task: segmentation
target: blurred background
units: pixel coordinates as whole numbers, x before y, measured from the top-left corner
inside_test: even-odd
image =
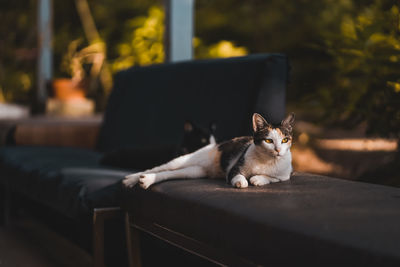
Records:
[[[296,137],[293,149],[295,170],[396,186],[400,186],[398,145],[400,136],[400,2],[393,0],[300,0],[292,1],[270,0],[218,0],[197,0],[195,4],[194,16],[195,22],[193,43],[195,59],[239,56],[256,53],[283,53],[289,56],[291,68],[287,97],[287,110],[297,114]],[[165,63],[164,33],[165,29],[165,11],[163,1],[147,0],[81,0],[53,2],[52,33],[53,78],[47,87],[49,98],[44,107],[37,105],[38,36],[37,0],[0,1],[0,118],[27,117],[44,111],[50,116],[90,116],[103,113],[112,85],[112,78],[115,73],[129,67]],[[80,100],[71,107],[65,105],[66,101],[72,99]]]

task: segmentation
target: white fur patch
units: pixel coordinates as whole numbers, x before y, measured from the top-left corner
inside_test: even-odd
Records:
[[[232,178],[231,183],[234,187],[239,188],[244,188],[248,187],[248,183],[246,178],[242,175],[239,174]]]
[[[209,142],[211,144],[216,144],[216,140],[214,136],[212,135],[210,135]]]
[[[282,142],[282,141],[284,137],[276,129],[272,129],[268,134],[267,138],[273,140],[273,143],[269,143],[263,142],[263,146],[273,153],[279,156],[283,156],[289,151],[291,146],[291,142],[283,143]]]
[[[255,175],[250,178],[250,183],[255,186],[260,186],[265,185],[270,183],[270,181],[267,176],[261,175]]]
[[[142,188],[146,189],[153,184],[156,183],[167,180],[181,178],[179,179],[190,178],[201,178],[206,176],[206,173],[203,167],[197,166],[190,166],[185,168],[174,170],[168,171],[163,171],[155,173],[146,173],[141,175],[139,181]]]
[[[126,178],[122,181],[125,186],[128,187],[132,187],[136,185],[139,181],[140,173],[133,173],[135,174],[131,174],[124,177]]]
[[[159,182],[166,179],[179,178],[198,178],[206,176],[207,173],[213,175],[219,174],[214,165],[215,161],[214,157],[210,157],[210,155],[214,155],[217,151],[217,146],[214,144],[210,144],[192,153],[184,155],[174,159],[167,163],[142,172],[134,173],[126,176],[122,183],[127,187],[132,187],[141,180],[144,188],[148,188],[151,184]],[[157,174],[153,182],[152,179],[147,180],[146,174]],[[152,175],[148,176],[152,178]],[[143,176],[143,178],[139,177]]]
[[[268,177],[267,177],[270,182],[273,183],[280,182],[280,180],[276,178]]]
[[[279,177],[279,180],[282,181],[286,181],[290,179],[290,174],[287,176],[283,177]]]
[[[155,183],[156,179],[156,174],[154,173],[148,173],[146,174],[142,174],[139,179],[140,185],[142,188],[146,189],[154,183]]]

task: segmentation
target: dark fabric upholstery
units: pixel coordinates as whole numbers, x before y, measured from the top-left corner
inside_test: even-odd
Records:
[[[104,166],[114,167],[127,169],[144,170],[160,165],[169,161],[178,156],[178,151],[176,147],[156,147],[152,148],[150,147],[148,148],[126,149],[122,149],[109,152],[105,153],[103,157],[100,160],[100,164]]]
[[[73,217],[97,207],[116,205],[120,180],[129,172],[108,169],[107,165],[129,168],[132,159],[121,161],[121,153],[114,157],[113,152],[123,149],[135,149],[139,152],[149,148],[163,149],[176,147],[181,143],[183,134],[182,127],[185,121],[190,120],[206,128],[211,121],[217,124],[216,137],[222,140],[249,133],[250,129],[250,117],[253,112],[257,111],[273,122],[279,122],[284,116],[285,91],[287,79],[287,58],[282,55],[263,54],[237,58],[193,61],[129,69],[116,74],[114,81],[114,87],[109,99],[98,141],[99,151],[110,153],[111,157],[105,158],[105,165],[100,165],[101,153],[74,148],[42,147],[6,147],[0,149],[0,182],[6,181],[12,189],[58,210],[67,216]],[[151,166],[146,164],[172,157],[168,153],[159,157],[144,153],[137,156],[137,163],[129,169],[144,169]]]
[[[170,181],[154,185],[146,191],[138,187],[125,192],[124,202],[133,219],[139,218],[218,249],[229,251],[238,256],[252,261],[256,265],[271,266],[297,266],[300,262],[302,266],[398,266],[400,259],[400,236],[399,189],[310,175],[295,174],[290,181],[272,184],[261,187],[250,186],[246,189],[234,189],[223,180],[205,179]]]
[[[22,193],[30,198],[48,206],[71,218],[78,218],[84,215],[90,214],[95,207],[119,206],[118,198],[121,187],[120,182],[123,177],[130,172],[113,169],[100,168],[98,161],[102,154],[93,151],[74,148],[44,147],[4,147],[0,149],[0,167],[2,179],[4,179],[13,191]]]
[[[98,166],[98,162],[102,154],[91,150],[65,147],[54,147],[32,146],[9,146],[9,147],[0,147],[0,164],[6,168],[15,168],[27,173],[32,173],[36,172],[47,173],[57,171],[62,168],[69,167],[83,167]]]
[[[280,122],[284,116],[285,110],[285,91],[287,80],[287,58],[282,55],[261,54],[237,58],[193,61],[173,64],[165,64],[139,68],[132,68],[122,72],[117,75],[104,118],[104,122],[99,137],[98,148],[103,151],[112,151],[125,148],[143,148],[159,146],[175,146],[180,144],[183,135],[182,126],[187,119],[191,120],[204,127],[208,126],[210,122],[216,122],[217,126],[216,135],[219,141],[250,133],[250,120],[252,112],[258,112],[274,123]]]

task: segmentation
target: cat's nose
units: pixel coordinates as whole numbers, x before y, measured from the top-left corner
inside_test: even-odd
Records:
[[[280,148],[275,148],[275,151],[279,153],[281,150]]]

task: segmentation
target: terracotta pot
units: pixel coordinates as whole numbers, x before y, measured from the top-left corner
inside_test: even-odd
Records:
[[[70,79],[63,78],[61,79],[57,79],[53,80],[52,84],[52,88],[54,93],[54,97],[57,99],[61,100],[82,99],[86,98],[85,97],[85,91],[81,84],[74,81]]]

